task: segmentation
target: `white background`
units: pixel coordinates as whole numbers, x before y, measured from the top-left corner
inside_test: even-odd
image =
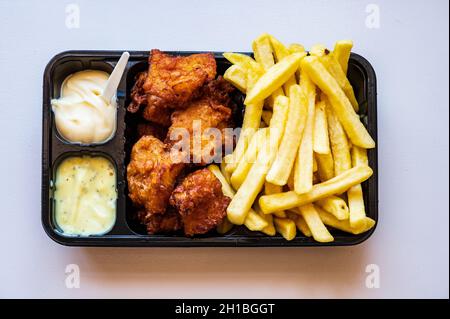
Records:
[[[322,297],[449,297],[449,139],[449,82],[448,1],[273,1],[173,1],[71,1],[78,4],[81,12],[79,29],[67,29],[65,9],[69,1],[0,1],[0,224],[0,297],[148,297],[152,298],[241,297],[317,298]],[[58,245],[46,236],[40,224],[42,77],[44,67],[51,57],[61,51],[71,49],[186,50],[249,51],[251,40],[262,32],[270,32],[285,42],[300,42],[309,47],[318,41],[332,47],[335,40],[349,38],[355,41],[354,51],[364,56],[373,64],[378,76],[379,225],[373,236],[361,246],[342,248],[288,248],[106,249],[69,248]],[[74,263],[81,268],[81,288],[68,290],[65,285],[65,266]],[[368,289],[365,285],[367,264],[378,264],[382,282],[379,289]],[[366,5],[376,3],[380,10],[380,29],[371,29],[366,26]]]

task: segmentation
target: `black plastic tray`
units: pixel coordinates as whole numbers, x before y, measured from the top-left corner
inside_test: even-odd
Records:
[[[60,88],[63,81],[69,74],[86,69],[95,69],[111,72],[123,51],[66,51],[55,56],[47,65],[44,73],[43,86],[42,178],[42,224],[48,236],[60,244],[74,246],[88,246],[197,247],[253,246],[258,247],[281,246],[339,246],[359,244],[371,236],[375,228],[363,234],[357,235],[348,234],[337,230],[331,230],[336,241],[329,243],[319,243],[298,233],[295,239],[287,241],[279,235],[270,237],[258,232],[251,232],[243,226],[235,227],[224,236],[214,232],[199,237],[187,238],[181,234],[165,235],[148,235],[143,227],[132,220],[133,208],[127,197],[126,176],[126,168],[130,147],[134,142],[132,133],[135,120],[132,115],[126,114],[126,107],[129,102],[129,95],[137,73],[147,69],[149,51],[130,51],[130,58],[117,92],[118,103],[117,120],[117,128],[114,137],[104,144],[88,146],[67,143],[59,136],[55,127],[50,100],[59,96]],[[65,157],[78,154],[95,155],[102,155],[111,160],[116,168],[118,198],[116,222],[111,231],[104,235],[84,237],[65,236],[58,228],[53,217],[53,197],[52,180],[58,165]],[[377,111],[376,78],[374,70],[368,61],[359,55],[352,53],[349,63],[348,73],[349,79],[354,88],[360,107],[361,117],[372,137],[377,141]],[[364,196],[367,215],[378,223],[378,193],[377,148],[368,151],[369,162],[374,172],[373,176],[363,184]],[[223,56],[221,52],[215,52],[218,74],[223,74],[230,64]],[[186,55],[199,52],[168,52],[177,55]]]

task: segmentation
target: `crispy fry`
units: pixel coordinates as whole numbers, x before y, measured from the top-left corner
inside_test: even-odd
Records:
[[[321,57],[325,55],[327,50],[325,45],[321,44],[316,44],[311,47],[311,49],[309,53],[314,56]]]
[[[321,181],[324,182],[334,177],[334,163],[332,153],[331,155],[331,152],[327,154],[321,154],[315,153],[315,158],[317,162],[318,168],[318,174],[320,178]]]
[[[335,194],[341,194],[353,186],[361,183],[369,178],[373,173],[372,168],[365,166],[360,166],[351,169],[325,182],[315,184],[310,192],[300,195],[292,191],[270,195],[264,195],[260,197],[259,202],[262,211],[267,214],[280,210],[285,210],[308,204]]]
[[[301,78],[301,84],[303,91],[307,98],[307,103],[308,114],[300,145],[298,151],[295,163],[294,184],[294,189],[298,194],[307,193],[312,189],[313,183],[313,143],[315,107],[316,88],[312,81],[309,78],[306,73],[302,73]]]
[[[231,183],[230,179],[231,175],[229,173],[226,169],[227,161],[226,163],[226,158],[228,155],[223,158],[221,163],[220,164],[220,170],[226,181],[229,185]],[[229,155],[231,155],[230,153]]]
[[[349,220],[343,220],[341,221],[335,218],[334,216],[317,206],[315,206],[317,212],[318,212],[321,219],[324,224],[339,230],[357,235],[365,232],[369,230],[374,227],[375,221],[369,217],[365,217],[364,222],[359,228],[352,228],[350,225]]]
[[[244,181],[249,171],[253,164],[256,160],[259,149],[263,141],[264,137],[267,133],[267,129],[259,129],[253,136],[248,147],[243,156],[241,160],[240,160],[236,169],[232,174],[230,178],[231,184],[236,191],[241,185]]]
[[[303,45],[297,43],[293,43],[288,46],[288,51],[289,49],[290,53],[298,53],[305,52],[305,49]]]
[[[350,226],[353,228],[360,228],[364,223],[366,217],[364,201],[363,196],[362,186],[359,184],[350,188],[347,193],[349,208],[349,213],[350,211],[349,218]]]
[[[270,167],[276,155],[276,151],[282,136],[286,122],[288,103],[288,98],[281,96],[275,100],[272,119],[270,120],[269,134],[264,134],[264,140],[261,144],[256,161],[250,169],[244,181],[229,205],[227,210],[228,218],[235,224],[241,225],[244,222],[246,215],[264,184],[265,178]]]
[[[222,191],[224,195],[230,198],[234,197],[235,192],[227,181],[225,176],[222,173],[218,166],[214,164],[212,164],[207,167],[217,178],[221,183],[222,185]]]
[[[258,214],[261,218],[262,217],[268,224],[269,225],[260,231],[269,236],[274,236],[276,233],[276,231],[273,220],[273,216],[272,214],[266,215],[261,211],[257,202],[255,202],[254,209]]]
[[[267,195],[279,193],[283,192],[282,186],[271,184],[273,183],[265,182],[264,191],[265,194]],[[282,218],[286,218],[286,214],[285,211],[279,211],[272,213],[276,216]]]
[[[225,217],[222,222],[218,225],[217,224],[216,230],[219,234],[223,234],[222,235],[227,233],[232,229],[234,225]]]
[[[247,73],[240,66],[236,65],[231,65],[225,72],[223,78],[232,84],[242,92],[245,93],[247,89]]]
[[[310,230],[303,217],[302,217],[300,212],[296,209],[297,212],[292,211],[288,211],[287,214],[288,218],[289,218],[294,221],[296,225],[298,230],[305,236],[307,237],[311,237],[312,235],[311,231]]]
[[[287,240],[289,241],[295,238],[296,234],[296,227],[295,222],[287,218],[284,218],[274,217],[274,224],[277,231],[279,233]]]
[[[328,97],[335,113],[353,144],[365,148],[375,148],[375,143],[355,112],[350,102],[344,92],[336,81],[319,60],[318,57],[312,56],[301,59],[301,65],[316,84]]]
[[[232,161],[227,165],[226,169],[230,174],[236,169],[238,165],[241,161],[253,136],[260,126],[262,112],[263,110],[263,103],[259,103],[251,104],[246,107],[244,115],[243,122],[240,135],[237,144],[233,153]]]
[[[341,66],[334,56],[327,51],[325,51],[329,54],[324,55],[320,60],[330,73],[335,79],[344,92],[351,103],[355,111],[358,112],[359,109],[359,105],[356,99],[354,91],[352,86],[347,78],[347,77]]]
[[[300,206],[299,209],[301,214],[309,228],[311,232],[314,239],[319,242],[325,243],[334,241],[333,236],[329,232],[327,228],[326,228],[313,204],[306,204],[308,205]]]
[[[299,53],[295,53],[288,56],[278,63],[274,65],[263,74],[255,84],[252,89],[248,91],[244,104],[247,105],[263,100],[275,92],[276,89],[281,87],[282,84],[286,82],[299,66],[304,54]]]
[[[365,207],[362,188],[360,184],[354,186],[349,189],[347,193],[350,215],[349,221],[352,228],[359,228],[363,225],[366,215],[365,211]],[[351,151],[352,157],[352,167],[368,165],[367,150],[354,146]]]
[[[253,103],[246,106],[242,125],[241,129],[241,133],[234,151],[233,154],[232,161],[228,164],[226,168],[229,173],[231,173],[236,169],[244,154],[253,135],[260,126],[263,107],[263,101],[259,102]],[[247,90],[251,89],[264,72],[264,70],[260,64],[249,60],[249,67],[247,77]]]
[[[367,155],[367,151],[366,149],[355,146],[354,145],[351,149],[352,165],[353,167],[358,166],[368,166],[369,164]]]
[[[250,209],[245,219],[244,224],[249,230],[254,231],[261,231],[266,228],[269,224],[266,220],[254,211],[255,210]]]
[[[272,116],[272,111],[263,110],[262,115],[263,116],[261,116],[265,124],[268,126],[270,125],[270,120]]]
[[[252,44],[252,48],[254,52],[255,60],[260,63],[265,71],[268,71],[275,63],[273,55],[272,47],[270,43],[269,34],[264,33],[254,40]],[[284,95],[283,91],[280,84],[273,92],[269,99],[268,103],[270,107],[272,107],[277,96]]]
[[[276,61],[278,62],[282,61],[285,57],[289,56],[291,53],[284,45],[284,44],[274,37],[270,35],[269,36],[269,37],[273,50]],[[292,85],[297,84],[296,78],[294,73],[286,82],[283,86],[284,91],[285,91],[287,95]]]
[[[300,85],[294,85],[290,90],[289,94],[290,98],[289,103],[289,111],[284,134],[274,162],[269,171],[266,180],[271,183],[282,186],[286,184],[288,178],[294,164],[296,153],[301,141],[301,137],[306,123],[307,113],[307,97],[303,94]]]
[[[316,158],[315,157],[313,153],[313,173],[316,173],[318,171],[318,167]]]
[[[329,144],[328,125],[326,117],[326,105],[325,101],[320,101],[316,103],[314,123],[314,132],[313,145],[313,149],[315,153],[324,154],[329,154],[331,150]]]
[[[339,220],[344,220],[349,218],[349,208],[346,203],[342,198],[333,195],[317,201],[317,202],[314,203],[319,206],[334,216]]]
[[[336,42],[334,47],[333,54],[341,66],[344,73],[347,74],[348,65],[349,57],[350,59],[351,50],[353,46],[353,42],[350,40],[342,40]]]
[[[244,221],[244,225],[249,229],[253,231],[260,231],[269,226],[269,223],[252,209],[250,208],[248,212]],[[222,185],[222,191],[225,196],[232,198],[235,196],[235,192],[227,182],[225,178],[220,170],[216,165],[213,164],[208,166],[208,170],[209,170],[218,178]],[[227,232],[231,229],[229,224],[233,225],[227,217],[222,223],[217,226],[217,231],[222,234]]]
[[[335,175],[338,175],[347,170],[351,168],[351,162],[350,151],[346,135],[344,130],[341,124],[335,115],[331,107],[327,107],[326,110],[328,125],[329,134],[332,153],[334,161],[334,165]]]
[[[223,56],[230,62],[235,65],[237,65],[243,67],[249,67],[249,65],[257,61],[254,60],[254,59],[249,56],[245,54],[238,53],[226,52],[227,53],[223,53]]]

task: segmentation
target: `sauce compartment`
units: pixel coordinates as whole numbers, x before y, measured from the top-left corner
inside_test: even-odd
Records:
[[[137,140],[137,125],[141,120],[139,115],[125,112],[130,100],[130,93],[135,81],[135,77],[139,72],[147,70],[149,51],[129,51],[130,58],[117,92],[117,122],[115,135],[108,141],[102,144],[84,145],[67,143],[59,137],[53,121],[50,99],[58,97],[62,82],[69,74],[86,69],[97,69],[110,73],[123,51],[68,51],[57,55],[48,64],[44,74],[43,115],[42,186],[42,224],[48,235],[60,244],[75,246],[154,246],[159,247],[240,246],[339,246],[359,244],[371,236],[376,227],[365,233],[358,235],[352,235],[334,229],[330,230],[336,241],[329,243],[319,243],[298,233],[296,238],[291,241],[287,241],[279,235],[270,237],[258,232],[251,232],[243,226],[236,226],[227,234],[221,235],[213,231],[205,235],[187,239],[182,233],[165,235],[148,235],[144,227],[134,220],[135,209],[128,197],[126,177],[126,166],[129,161],[131,148]],[[53,191],[51,184],[59,164],[69,156],[83,156],[81,155],[102,156],[110,160],[116,168],[117,188],[116,222],[111,231],[103,235],[84,237],[70,237],[62,235],[53,219]],[[348,76],[360,105],[361,118],[373,138],[377,142],[377,122],[376,79],[374,71],[369,62],[359,55],[352,53],[349,63]],[[370,149],[368,153],[369,163],[374,172],[373,176],[362,184],[367,215],[378,222],[378,192],[377,149]],[[215,53],[218,75],[223,74],[230,64],[220,53]],[[240,109],[233,115],[238,126],[242,121],[242,94],[237,94],[234,100]],[[198,52],[166,52],[175,55],[187,55]]]
[[[54,229],[62,236],[72,237],[103,236],[111,232],[116,224],[117,216],[117,185],[118,181],[117,176],[117,168],[112,159],[109,155],[103,153],[93,152],[85,152],[68,152],[61,155],[55,162],[52,171],[52,183],[50,193],[51,217],[51,221]],[[75,170],[70,172],[73,176],[68,176],[65,170],[65,180],[60,180],[63,166],[64,164],[70,168],[70,164],[77,160],[80,160],[82,163],[91,160],[96,161],[95,165],[104,164],[111,166],[114,176],[110,182],[114,183],[111,190],[116,194],[110,194],[110,196],[115,196],[114,203],[114,208],[111,212],[113,216],[111,223],[108,227],[97,233],[87,234],[71,234],[64,231],[62,225],[57,220],[57,207],[65,198],[57,198],[57,190],[63,191],[63,187],[58,187],[58,182],[64,184],[74,184],[78,186],[68,190],[71,192],[81,191],[84,195],[84,199],[89,198],[93,192],[98,192],[100,196],[99,190],[89,189],[89,192],[86,192],[86,188],[82,186],[99,186],[98,183],[106,177],[101,175],[92,176],[88,170],[82,180],[84,184],[78,184],[74,176],[80,172]],[[100,185],[100,188],[104,194],[105,187]],[[108,173],[108,171],[106,170],[99,173]],[[98,162],[99,158],[103,163]],[[71,204],[69,209],[74,207]],[[83,201],[79,204],[83,205]],[[90,206],[91,202],[87,204]]]

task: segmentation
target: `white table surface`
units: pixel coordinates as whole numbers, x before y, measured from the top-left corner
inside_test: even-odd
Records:
[[[449,119],[449,30],[448,1],[236,1],[121,1],[121,5],[106,1],[0,1],[0,175],[2,179],[0,186],[0,297],[48,297],[79,298],[83,297],[216,298],[270,298],[449,297]],[[308,47],[320,41],[331,47],[336,39],[352,38],[355,43],[354,51],[363,55],[373,64],[378,76],[379,225],[371,238],[360,246],[341,248],[235,248],[159,249],[69,248],[58,245],[47,237],[40,224],[42,74],[46,64],[53,55],[67,49],[147,50],[153,48],[168,50],[215,50],[248,51],[253,38],[263,31],[272,33],[287,43],[300,42]],[[79,264],[81,276],[80,289],[68,289],[65,284],[67,264]],[[66,28],[66,6],[74,2],[80,10],[80,28]],[[366,267],[369,263],[379,265],[380,288],[366,288]],[[373,2],[380,11],[380,28],[368,28],[366,24],[366,6]]]

